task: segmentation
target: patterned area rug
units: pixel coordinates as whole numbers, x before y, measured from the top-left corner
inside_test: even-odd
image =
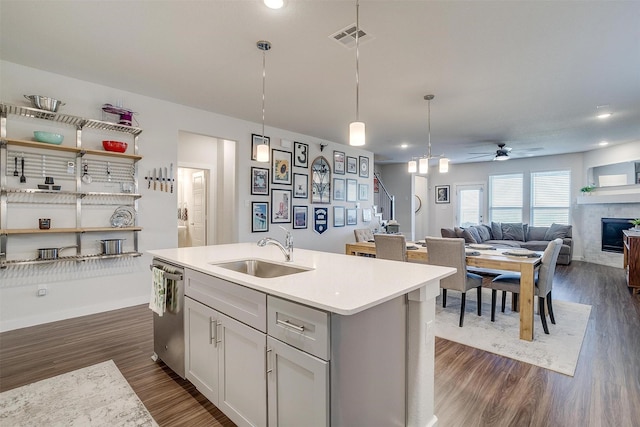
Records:
[[[132,426],[158,426],[112,360],[108,361],[0,393],[0,425],[5,426]]]
[[[435,335],[439,337],[568,375],[574,375],[592,306],[557,300],[552,301],[556,323],[554,326],[547,317],[550,335],[545,335],[537,311],[534,317],[534,342],[519,340],[519,313],[511,311],[509,293],[505,313],[501,312],[501,292],[498,292],[495,322],[491,322],[491,291],[484,288],[482,298],[482,316],[477,316],[477,299],[475,289],[467,293],[466,309],[463,328],[458,327],[460,308],[460,293],[450,291],[447,296],[447,307],[443,310],[441,296],[436,299],[436,324]]]

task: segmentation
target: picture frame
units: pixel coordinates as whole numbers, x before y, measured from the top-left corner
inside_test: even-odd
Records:
[[[272,149],[272,184],[281,184],[290,185],[292,182],[292,175],[291,170],[292,152]]]
[[[372,209],[370,208],[364,208],[362,211],[362,218],[363,222],[370,222],[372,219]]]
[[[349,225],[357,225],[357,209],[353,208],[347,208],[346,211],[346,224]]]
[[[347,173],[353,174],[357,174],[358,170],[358,158],[354,157],[347,156]]]
[[[311,180],[311,203],[330,204],[331,202],[331,168],[326,158],[319,156],[312,162],[311,171],[312,175]]]
[[[356,202],[357,200],[357,180],[355,179],[347,179],[346,182],[346,201],[349,202]]]
[[[292,219],[291,210],[292,203],[291,196],[291,190],[287,189],[272,189],[271,194],[271,223],[291,223]]]
[[[345,199],[345,179],[339,178],[334,178],[333,183],[333,199],[339,201],[344,201]]]
[[[368,184],[359,184],[358,187],[358,200],[361,201],[367,201],[368,199],[368,191],[369,187]]]
[[[308,206],[293,206],[293,229],[306,229],[308,225]]]
[[[251,167],[251,195],[269,195],[269,169],[263,168]]]
[[[334,157],[333,162],[333,166],[334,174],[344,175],[345,173],[345,153],[340,151],[334,151],[333,154]]]
[[[252,210],[251,216],[252,220],[251,231],[254,232],[269,232],[269,223],[268,219],[269,211],[269,202],[252,202]]]
[[[450,186],[448,185],[442,185],[438,186],[435,186],[435,203],[438,204],[446,204],[450,203]]]
[[[263,137],[262,135],[252,134],[251,156],[251,160],[253,160],[253,161],[257,160],[257,149],[258,145],[265,144],[267,144],[270,148],[270,138],[265,136]]]
[[[309,149],[309,145],[305,143],[297,142],[294,141],[294,150],[293,163],[294,167],[301,167],[306,168],[308,167]]]
[[[309,190],[308,176],[307,174],[303,174],[293,173],[293,198],[304,199],[308,198],[308,188]]]
[[[333,226],[336,227],[344,227],[345,225],[345,207],[343,206],[334,206],[333,209]]]
[[[359,176],[361,177],[368,178],[369,176],[369,158],[365,156],[359,156]]]

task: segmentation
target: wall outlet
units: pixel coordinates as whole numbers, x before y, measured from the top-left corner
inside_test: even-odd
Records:
[[[38,285],[37,294],[37,296],[46,296],[48,292],[48,288],[47,285]]]

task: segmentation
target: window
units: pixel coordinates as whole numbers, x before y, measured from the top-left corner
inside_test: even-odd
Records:
[[[494,175],[489,177],[489,215],[490,221],[510,223],[517,223],[522,222],[523,212],[523,174],[509,174],[507,175]]]
[[[570,171],[549,171],[547,172],[537,172],[531,174],[531,225],[536,226],[549,226],[553,223],[565,224],[569,224],[570,194]]]

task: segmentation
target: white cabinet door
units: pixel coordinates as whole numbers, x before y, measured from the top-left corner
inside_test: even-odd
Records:
[[[297,427],[301,426],[310,427],[320,426],[325,427],[329,426],[329,363],[279,341],[271,337],[267,337],[268,353],[268,395],[269,425],[281,427]]]
[[[239,426],[267,426],[267,399],[265,363],[266,359],[266,335],[229,317],[219,313],[221,324],[219,331],[219,365],[220,369],[219,388],[219,409]]]
[[[186,378],[208,399],[217,407],[219,399],[218,389],[219,377],[219,367],[218,344],[216,338],[216,325],[219,314],[214,310],[185,296],[185,352]]]

